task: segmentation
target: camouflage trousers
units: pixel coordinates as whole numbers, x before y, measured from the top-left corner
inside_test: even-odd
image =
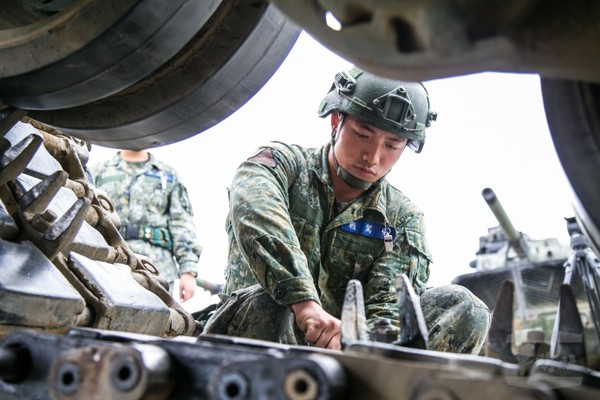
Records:
[[[428,345],[430,350],[469,354],[479,354],[486,339],[491,318],[489,308],[467,289],[458,285],[448,285],[426,290],[419,298],[428,332]],[[203,333],[218,334],[263,340],[294,345],[305,345],[302,332],[297,328],[291,307],[282,306],[273,301],[259,284],[236,291],[222,301],[206,323]]]

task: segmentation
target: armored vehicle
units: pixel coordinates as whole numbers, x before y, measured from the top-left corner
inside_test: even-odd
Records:
[[[547,116],[556,149],[572,185],[580,234],[597,255],[600,248],[600,191],[595,174],[600,164],[598,108],[600,3],[591,0],[465,1],[262,0],[3,0],[0,15],[0,397],[8,399],[73,399],[77,398],[154,399],[204,398],[221,399],[279,398],[304,399],[349,398],[467,399],[472,398],[593,399],[600,393],[600,374],[584,341],[584,323],[569,284],[561,285],[553,351],[546,351],[539,337],[531,336],[518,348],[514,348],[513,307],[523,295],[521,283],[508,279],[499,290],[485,356],[458,356],[405,346],[399,335],[377,332],[367,335],[361,328],[361,295],[359,286],[348,287],[348,313],[343,317],[344,349],[340,352],[199,334],[194,318],[171,299],[153,265],[133,254],[120,236],[111,201],[91,186],[85,172],[88,143],[113,147],[150,148],[182,140],[221,122],[257,92],[283,60],[302,28],[345,58],[374,73],[406,79],[425,80],[489,70],[539,73]],[[398,281],[400,306],[415,301]]]
[[[571,237],[571,245],[564,245],[555,238],[533,239],[523,233],[516,230],[493,190],[485,187],[482,192],[483,197],[498,220],[499,225],[489,228],[487,236],[481,236],[475,260],[470,263],[475,272],[458,276],[451,282],[467,287],[494,311],[504,282],[511,281],[515,284],[513,326],[514,332],[513,349],[517,347],[530,336],[535,337],[539,344],[550,345],[560,311],[559,307],[561,292],[565,286],[573,295],[572,300],[576,303],[582,325],[588,362],[597,370],[600,362],[600,313],[600,293],[598,287],[600,283],[600,262],[596,254],[590,249],[588,241],[582,234],[576,218],[565,218],[565,228]]]

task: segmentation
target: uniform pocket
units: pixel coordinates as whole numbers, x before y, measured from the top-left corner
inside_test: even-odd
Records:
[[[368,276],[371,267],[375,259],[383,253],[384,248],[382,240],[355,235],[337,229],[334,235],[329,257],[329,263],[328,268],[329,278],[327,286],[331,289],[342,293],[342,298],[348,281],[351,279],[357,279],[364,283]]]
[[[405,271],[409,279],[415,288],[416,294],[420,294],[425,290],[426,284],[429,278],[429,265],[432,261],[432,258],[423,235],[419,232],[405,230],[404,232],[406,239],[406,245],[403,245],[403,251],[407,254],[403,254],[401,257],[408,261],[408,271]]]
[[[410,247],[416,251],[430,262],[432,261],[426,241],[424,236],[419,232],[412,231],[408,230],[405,230],[406,239]]]
[[[144,200],[147,204],[153,208],[153,211],[162,213],[166,212],[168,202],[167,197],[169,192],[168,190],[166,176],[164,180],[158,175],[151,175],[145,174],[140,177],[141,185],[137,184],[134,187],[135,193],[132,193],[133,196],[140,196],[139,198]]]

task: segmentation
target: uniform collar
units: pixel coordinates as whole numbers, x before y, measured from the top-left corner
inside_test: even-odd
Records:
[[[147,162],[147,163],[151,164],[153,168],[158,169],[162,169],[158,161],[155,156],[151,153],[147,153],[149,154],[149,158]]]
[[[312,153],[308,160],[308,167],[315,175],[323,185],[331,186],[331,182],[329,177],[328,164],[328,155],[330,147],[330,143],[327,143],[316,151]]]
[[[377,182],[354,202],[355,207],[351,206],[346,210],[340,214],[340,216],[350,212],[356,217],[356,211],[358,211],[361,217],[369,211],[379,213],[385,221],[387,206],[387,201],[385,193],[387,188],[388,183],[385,178]],[[328,155],[331,145],[330,141],[312,154],[308,160],[308,167],[316,176],[322,184],[331,187],[331,183],[329,175],[328,162]],[[355,208],[355,212],[350,211]]]

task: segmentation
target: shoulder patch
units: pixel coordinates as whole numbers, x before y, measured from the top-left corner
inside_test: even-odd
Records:
[[[273,168],[277,166],[277,163],[270,148],[267,148],[262,150],[258,153],[248,159],[250,161],[267,166]]]

